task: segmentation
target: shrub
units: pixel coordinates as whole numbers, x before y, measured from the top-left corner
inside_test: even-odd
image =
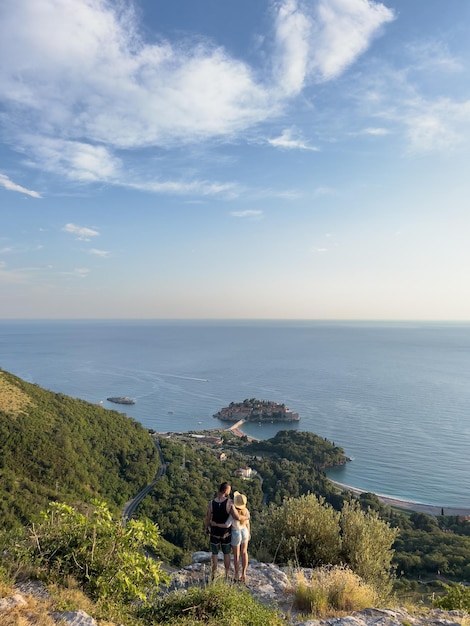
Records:
[[[377,595],[374,589],[366,583],[356,574],[344,566],[321,567],[313,571],[311,579],[307,581],[303,574],[299,574],[294,596],[295,607],[301,611],[306,611],[318,617],[323,617],[338,612],[350,612],[360,610],[374,605],[377,601]]]
[[[229,585],[217,580],[204,587],[192,587],[184,591],[175,591],[165,595],[152,606],[146,606],[139,613],[139,617],[143,618],[146,625],[163,624],[174,626],[187,626],[201,624],[208,626],[280,626],[285,623],[274,609],[265,606],[260,603],[246,590],[234,585]]]
[[[325,500],[310,494],[299,498],[290,498],[285,500],[281,506],[277,507],[273,505],[263,512],[258,521],[254,542],[261,551],[269,552],[274,561],[286,563],[290,562],[300,566],[311,567],[338,562],[340,551],[340,537],[339,514],[330,506],[325,504]]]
[[[452,587],[446,585],[447,592],[445,596],[435,599],[433,603],[434,606],[446,610],[461,610],[470,611],[470,587],[467,587],[461,584],[458,584]]]
[[[65,504],[51,503],[47,511],[42,513],[39,523],[32,526],[17,546],[16,553],[17,560],[26,567],[30,564],[50,579],[59,581],[69,577],[75,578],[94,599],[109,599],[114,602],[127,602],[135,600],[149,601],[156,595],[159,585],[168,578],[160,569],[160,563],[146,555],[146,548],[155,549],[158,543],[159,532],[156,526],[149,521],[131,521],[124,527],[121,520],[114,520],[105,504],[96,502],[83,513]]]

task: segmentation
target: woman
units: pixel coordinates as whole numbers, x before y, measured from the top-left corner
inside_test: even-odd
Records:
[[[234,492],[233,503],[235,508],[240,517],[240,520],[233,518],[232,523],[231,543],[233,554],[235,580],[246,584],[246,574],[248,563],[248,543],[251,537],[250,528],[250,513],[246,506],[247,500],[245,495],[236,491]],[[240,558],[241,560],[241,576],[239,576]]]

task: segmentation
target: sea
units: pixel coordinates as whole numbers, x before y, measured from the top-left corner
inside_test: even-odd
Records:
[[[470,507],[470,323],[270,321],[64,320],[0,320],[0,368],[52,391],[66,394],[128,414],[147,428],[160,432],[181,432],[214,428],[225,425],[212,416],[223,406],[249,398],[279,401],[300,414],[299,424],[244,424],[246,434],[261,439],[271,438],[279,429],[296,429],[313,432],[341,446],[351,462],[327,472],[329,477],[352,487],[392,498],[443,507]],[[116,405],[106,400],[111,396],[128,396],[136,400],[132,406]]]

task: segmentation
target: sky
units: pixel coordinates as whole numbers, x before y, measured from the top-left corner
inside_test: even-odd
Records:
[[[0,0],[0,319],[58,319],[63,318],[409,320],[470,320],[470,8],[470,2],[458,0],[88,0]]]

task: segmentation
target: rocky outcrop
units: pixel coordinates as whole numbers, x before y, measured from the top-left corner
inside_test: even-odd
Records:
[[[287,624],[291,626],[459,626],[469,621],[469,615],[462,612],[452,611],[431,610],[417,614],[411,614],[402,608],[392,608],[386,609],[370,608],[341,617],[316,620],[305,620],[294,611],[292,586],[293,570],[250,559],[246,587],[259,601],[276,608],[285,615]],[[183,590],[191,586],[207,584],[210,578],[210,552],[198,552],[193,554],[193,564],[171,574],[171,581],[164,593],[174,590]],[[30,582],[19,585],[12,596],[0,599],[0,624],[3,623],[2,615],[6,616],[14,611],[22,611],[23,624],[38,624],[35,620],[27,622],[29,599],[34,598],[46,600],[49,596],[41,584]],[[63,626],[97,626],[96,621],[82,610],[50,613],[51,622]],[[224,576],[223,562],[219,561],[218,575]],[[307,579],[312,571],[304,568],[302,571]]]

